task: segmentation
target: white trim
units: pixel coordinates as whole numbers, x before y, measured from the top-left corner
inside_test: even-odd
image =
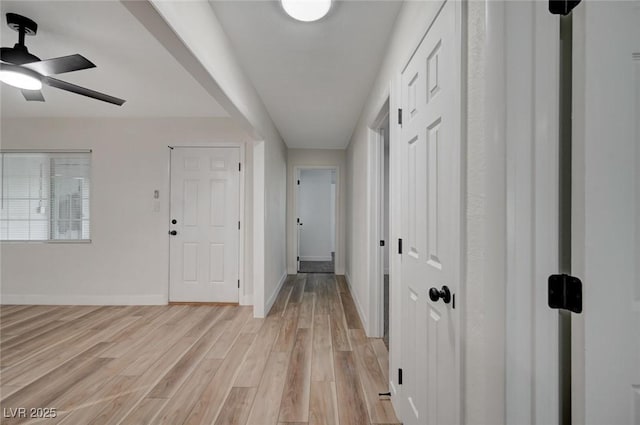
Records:
[[[306,256],[304,257],[300,257],[300,261],[331,261],[331,256]]]
[[[268,313],[275,302],[277,298],[288,275],[286,271],[281,277],[277,286],[275,290],[271,295],[267,301],[265,305],[265,310],[264,308],[265,314],[261,317],[265,317]]]
[[[39,295],[31,294],[27,295],[17,294],[2,294],[0,297],[0,304],[5,305],[167,305],[167,294],[145,295],[66,295]]]
[[[255,144],[253,150],[253,287],[254,317],[260,318],[265,317],[265,212],[265,188],[264,184],[265,176],[265,141],[260,141]]]
[[[342,253],[338,241],[338,237],[342,224],[339,218],[339,212],[341,207],[340,200],[341,193],[340,188],[341,183],[340,168],[338,165],[295,165],[293,168],[292,178],[293,190],[293,216],[291,219],[294,230],[294,253],[293,258],[295,259],[299,256],[298,237],[299,226],[297,224],[296,220],[298,216],[298,208],[297,204],[298,194],[297,181],[302,170],[334,170],[336,174],[334,212],[335,252],[336,260]],[[289,274],[296,274],[298,261],[295,261],[296,270],[288,269]],[[324,260],[303,260],[301,257],[301,261],[329,261],[332,259]],[[338,270],[334,270],[334,274],[338,274]]]
[[[401,307],[402,257],[398,252],[398,239],[402,237],[402,216],[400,190],[393,190],[393,188],[401,189],[401,144],[396,142],[401,139],[401,127],[396,120],[390,118],[389,141],[389,194],[390,198],[389,207],[389,265],[390,269],[389,286],[389,367],[388,374],[390,387],[393,391],[392,404],[396,412],[400,411],[402,391],[402,386],[397,385],[397,371],[401,366],[401,339],[402,335],[401,318]],[[396,111],[400,106],[401,82],[400,73],[397,73],[390,82],[389,91],[389,111]]]
[[[253,294],[245,294],[247,295],[240,294],[240,299],[239,304],[243,306],[252,306],[253,304]]]

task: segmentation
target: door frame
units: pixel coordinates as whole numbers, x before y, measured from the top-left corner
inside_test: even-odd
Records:
[[[247,286],[245,282],[245,257],[244,253],[245,247],[245,230],[246,226],[245,203],[245,174],[246,170],[245,151],[245,142],[215,142],[213,143],[204,143],[200,144],[196,143],[183,145],[177,144],[168,146],[169,151],[167,164],[169,177],[168,184],[168,193],[167,202],[168,206],[167,229],[167,235],[170,229],[171,212],[172,162],[172,157],[171,153],[174,149],[195,148],[239,148],[240,167],[239,176],[239,218],[241,223],[238,235],[238,248],[239,252],[238,261],[238,275],[240,282],[238,290],[239,300],[239,305],[253,305],[253,294],[245,294],[245,290]],[[171,255],[170,238],[167,236],[167,248],[168,252],[167,271],[167,303],[170,302],[169,296],[170,292],[170,262]]]
[[[334,275],[336,271],[336,260],[339,256],[339,246],[338,242],[339,226],[338,215],[337,213],[340,209],[339,201],[340,197],[340,174],[338,166],[326,165],[328,166],[320,165],[315,166],[309,165],[297,165],[293,167],[292,183],[294,188],[293,193],[293,217],[295,229],[294,258],[299,258],[299,225],[297,224],[298,212],[298,197],[299,185],[296,183],[300,176],[300,172],[303,170],[330,170],[335,171],[336,177],[336,189],[334,195],[334,242],[335,246],[334,263]],[[299,261],[296,261],[296,273],[298,273],[299,267]]]
[[[384,335],[384,247],[379,246],[379,241],[384,239],[384,196],[384,142],[381,131],[386,121],[389,128],[389,142],[391,151],[391,126],[390,97],[388,96],[375,118],[368,127],[368,173],[367,180],[368,206],[367,210],[368,242],[368,250],[367,255],[369,267],[367,271],[370,284],[369,299],[369,307],[370,315],[366,332],[368,336],[378,338]],[[391,258],[391,233],[389,232],[389,240],[385,240],[385,244],[389,249],[389,254]],[[391,213],[389,209],[389,225],[391,221]],[[391,161],[388,173],[391,174]],[[389,272],[391,282],[391,266]],[[391,335],[391,326],[389,330]]]

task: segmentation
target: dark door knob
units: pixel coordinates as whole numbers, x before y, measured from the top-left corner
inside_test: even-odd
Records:
[[[171,222],[173,224],[177,224],[177,220],[176,219],[172,219]]]
[[[436,302],[440,299],[442,299],[446,305],[447,304],[451,301],[451,293],[448,287],[446,285],[442,287],[441,291],[436,288],[432,287],[429,291],[429,295],[430,299],[434,302]]]
[[[175,235],[173,236],[177,235],[177,231],[175,230],[173,230],[168,233],[171,235]]]

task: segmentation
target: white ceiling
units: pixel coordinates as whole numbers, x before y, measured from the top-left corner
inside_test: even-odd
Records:
[[[245,71],[257,90],[280,133],[290,148],[345,148],[348,143],[381,63],[394,22],[401,5],[400,1],[335,1],[327,17],[312,23],[297,22],[287,16],[278,1],[209,1],[230,40]]]
[[[130,13],[119,1],[0,1],[0,3],[1,17],[0,45],[10,47],[17,42],[17,33],[6,26],[5,13],[14,12],[28,17],[38,22],[38,35],[31,37],[27,36],[26,44],[30,52],[43,59],[79,53],[96,64],[96,68],[58,75],[57,78],[125,99],[126,103],[120,107],[45,86],[43,92],[46,102],[26,102],[19,90],[2,84],[0,95],[3,117],[51,116],[102,117],[190,117],[229,116],[222,108],[174,58]]]

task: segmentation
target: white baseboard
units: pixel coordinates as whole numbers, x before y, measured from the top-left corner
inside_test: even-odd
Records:
[[[360,317],[367,336],[371,335],[371,331],[369,328],[368,317],[364,314],[357,292],[353,288],[349,274],[345,273],[345,278],[353,299],[357,310]]]
[[[306,256],[302,257],[301,255],[300,260],[301,261],[330,261],[332,260],[331,256]]]
[[[158,295],[60,295],[31,295],[9,294],[0,294],[0,304],[33,305],[168,305],[168,298],[166,294]]]
[[[287,277],[288,276],[286,272],[285,272],[280,279],[280,280],[275,290],[269,297],[266,303],[264,311],[265,311],[265,318],[269,312],[275,301]]]

